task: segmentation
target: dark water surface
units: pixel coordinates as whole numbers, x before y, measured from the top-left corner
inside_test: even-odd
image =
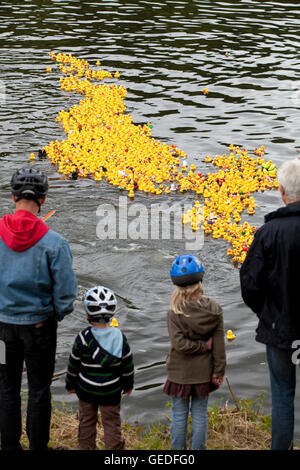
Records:
[[[296,157],[299,144],[300,113],[299,2],[217,1],[88,1],[1,1],[0,44],[0,71],[1,89],[6,91],[6,102],[0,105],[0,157],[2,170],[0,176],[1,214],[13,210],[8,184],[12,171],[28,162],[29,154],[52,140],[65,137],[61,127],[55,121],[57,112],[79,102],[80,96],[60,92],[58,73],[45,74],[45,67],[54,65],[48,59],[49,50],[71,53],[94,64],[100,59],[103,69],[121,74],[120,83],[128,89],[126,106],[135,123],[152,122],[152,135],[161,141],[181,147],[200,170],[207,171],[202,157],[226,152],[229,144],[241,145],[250,151],[261,145],[265,145],[268,157],[279,165],[285,160]],[[184,241],[150,240],[99,240],[96,235],[96,210],[99,204],[110,203],[117,205],[120,193],[112,187],[89,180],[72,181],[63,178],[46,159],[31,164],[47,173],[51,182],[51,189],[44,214],[54,208],[58,211],[47,223],[69,240],[74,257],[74,266],[78,277],[79,293],[75,311],[60,324],[56,370],[57,376],[53,383],[54,400],[76,404],[75,396],[66,395],[64,389],[64,373],[71,346],[77,332],[86,325],[80,297],[87,288],[103,283],[113,289],[119,296],[119,321],[133,348],[136,367],[136,388],[132,395],[123,401],[123,413],[127,418],[144,422],[164,420],[168,398],[161,392],[166,373],[164,363],[169,343],[166,325],[166,313],[172,288],[169,278],[169,268],[173,257],[185,250]],[[206,268],[204,290],[224,307],[225,329],[231,329],[238,335],[235,341],[227,344],[228,365],[227,374],[233,389],[239,397],[253,397],[266,389],[265,407],[270,410],[269,381],[264,346],[254,341],[257,319],[243,303],[240,295],[238,271],[226,257],[227,243],[207,237],[200,255]],[[252,222],[261,226],[264,214],[282,205],[278,191],[255,195],[258,206]],[[224,385],[210,397],[210,403],[230,399],[228,388]],[[140,193],[134,201],[148,205],[159,200]],[[300,408],[297,393],[297,431],[300,432]],[[171,203],[180,196],[173,195],[162,199]],[[206,98],[201,92],[206,86],[211,91]]]

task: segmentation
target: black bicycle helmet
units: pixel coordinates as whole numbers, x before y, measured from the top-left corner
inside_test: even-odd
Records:
[[[13,174],[10,185],[11,185],[12,194],[18,197],[18,200],[23,198],[36,200],[38,198],[42,198],[46,196],[48,189],[48,180],[47,176],[43,173],[37,170],[29,168],[24,168],[19,170],[18,170]]]

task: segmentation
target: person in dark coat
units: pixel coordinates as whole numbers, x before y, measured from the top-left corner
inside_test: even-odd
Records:
[[[300,332],[300,311],[298,293],[300,283],[300,160],[296,159],[283,164],[278,173],[278,179],[281,196],[285,206],[265,216],[265,223],[257,231],[240,271],[241,292],[244,301],[257,315],[259,319],[256,341],[266,344],[267,361],[269,366],[272,398],[272,450],[293,449],[294,421],[294,403],[296,380],[296,372],[295,347],[299,346]]]

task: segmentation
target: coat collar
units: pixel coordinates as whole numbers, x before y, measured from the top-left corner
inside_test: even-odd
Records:
[[[267,222],[271,220],[276,218],[287,217],[291,216],[300,215],[300,201],[296,201],[296,202],[291,203],[283,207],[281,207],[275,211],[270,213],[265,216],[265,222]]]
[[[81,340],[84,345],[88,348],[91,355],[94,361],[99,362],[103,366],[108,366],[119,362],[121,359],[111,354],[100,346],[95,338],[92,333],[90,326],[81,332]]]

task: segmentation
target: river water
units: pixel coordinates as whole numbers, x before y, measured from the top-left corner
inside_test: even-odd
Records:
[[[127,88],[126,107],[136,124],[151,122],[153,137],[184,150],[201,171],[206,172],[208,167],[203,161],[205,155],[226,154],[230,143],[246,148],[250,153],[256,146],[265,145],[267,158],[280,165],[283,161],[296,157],[299,151],[300,84],[299,33],[300,19],[298,2],[181,0],[175,1],[93,1],[59,0],[5,1],[1,2],[0,40],[1,121],[0,156],[2,170],[0,174],[1,214],[13,210],[8,183],[12,171],[27,164],[30,152],[36,151],[53,140],[65,137],[61,127],[55,121],[57,112],[79,102],[80,97],[60,91],[58,73],[45,74],[45,68],[53,65],[49,60],[49,51],[71,53],[94,64],[99,58],[103,69],[122,74],[119,83]],[[161,392],[166,374],[164,363],[169,345],[166,323],[166,313],[173,287],[169,279],[169,270],[173,257],[185,251],[184,240],[100,240],[96,234],[98,205],[108,203],[117,208],[120,193],[110,185],[85,179],[75,181],[64,178],[48,160],[38,160],[30,164],[46,172],[52,187],[43,213],[57,209],[48,224],[68,240],[72,249],[79,288],[75,311],[60,324],[56,368],[52,389],[54,400],[76,406],[76,398],[64,392],[64,373],[74,337],[86,324],[80,299],[86,289],[98,284],[107,285],[118,294],[118,320],[133,349],[136,369],[136,381],[134,393],[122,402],[123,416],[131,421],[163,421],[168,397]],[[237,397],[253,397],[265,390],[265,411],[270,412],[269,379],[264,346],[254,341],[257,318],[242,302],[239,286],[239,273],[226,256],[227,244],[222,239],[214,240],[207,237],[199,254],[206,268],[204,291],[221,304],[224,310],[225,328],[234,330],[236,341],[227,344],[227,376]],[[278,191],[255,195],[258,207],[250,222],[260,226],[266,213],[282,205]],[[230,400],[229,389],[224,385],[210,397],[210,403]],[[136,194],[135,201],[149,206],[159,198]],[[300,407],[296,401],[296,431],[300,433]],[[178,194],[161,198],[169,205],[181,198]],[[205,86],[211,91],[207,97],[201,93]]]

